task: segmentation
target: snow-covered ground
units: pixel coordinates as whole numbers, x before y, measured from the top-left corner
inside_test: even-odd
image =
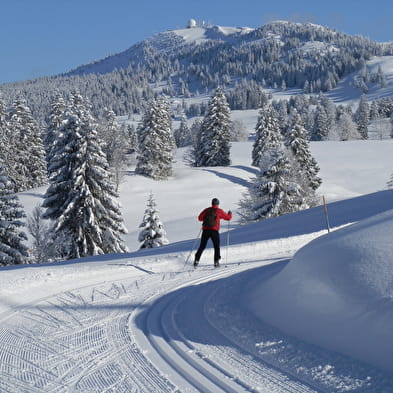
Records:
[[[155,182],[135,175],[130,167],[120,190],[123,213],[129,232],[125,239],[131,250],[136,250],[140,222],[151,190],[154,195],[171,244],[157,249],[94,257],[54,264],[8,267],[0,270],[0,392],[357,392],[393,392],[393,244],[390,238],[393,222],[393,192],[384,188],[393,170],[392,140],[378,141],[328,142],[311,144],[312,152],[320,165],[323,182],[321,192],[327,199],[331,232],[327,234],[324,210],[320,207],[241,227],[237,226],[237,203],[256,170],[250,166],[251,143],[233,143],[231,167],[187,168],[182,161],[183,150],[178,152],[174,178],[166,181]],[[190,265],[200,226],[195,217],[214,197],[220,198],[222,209],[235,211],[233,223],[222,225],[222,267],[214,270],[212,249],[206,250],[197,270]],[[40,203],[44,188],[20,194],[27,213]]]

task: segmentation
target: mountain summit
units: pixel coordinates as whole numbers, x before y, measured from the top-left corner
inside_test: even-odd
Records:
[[[224,43],[230,43],[244,37],[255,29],[247,27],[225,27],[213,25],[201,24],[194,24],[189,22],[189,27],[183,29],[171,30],[159,33],[136,44],[124,51],[76,68],[66,75],[83,75],[93,73],[103,74],[111,72],[116,69],[126,68],[135,64],[142,62],[154,53],[174,54],[186,46],[194,46],[200,44],[209,42]]]

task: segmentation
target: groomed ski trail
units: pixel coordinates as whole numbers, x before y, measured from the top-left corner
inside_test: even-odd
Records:
[[[133,275],[119,279],[97,282],[32,301],[0,316],[0,393],[45,392],[117,392],[258,392],[262,393],[349,392],[388,392],[385,386],[392,386],[392,381],[383,374],[336,354],[331,354],[289,337],[253,318],[246,310],[244,297],[253,286],[277,273],[285,264],[291,250],[261,259],[268,248],[266,244],[253,251],[261,258],[246,261],[240,247],[231,249],[232,262],[217,269],[210,265],[188,266],[186,270],[157,272],[145,269],[135,269],[135,261],[125,261],[124,266],[132,267]],[[239,288],[244,288],[244,293],[239,293]]]
[[[179,287],[165,295],[153,299],[153,305],[131,320],[136,324],[131,327],[132,331],[136,332],[136,340],[153,362],[162,363],[165,370],[164,373],[179,386],[183,386],[181,391],[194,392],[227,392],[231,393],[252,392],[291,392],[296,393],[317,392],[315,390],[276,368],[255,359],[223,335],[208,321],[205,311],[206,302],[218,279],[233,274],[233,268],[228,266],[226,270],[217,271],[207,277],[193,281]],[[206,281],[211,282],[214,281],[213,285],[205,286]],[[195,342],[189,339],[190,335],[194,336]]]
[[[221,344],[227,340],[221,335],[202,316],[199,333],[210,335],[208,345],[189,342],[175,320],[175,316],[185,306],[176,296],[177,289],[197,289],[199,284],[231,275],[247,267],[236,265],[221,269],[201,266],[197,271],[189,271],[151,274],[112,282],[103,282],[61,293],[20,307],[15,311],[2,316],[0,331],[0,373],[1,377],[0,388],[1,393],[30,392],[238,392],[268,391],[273,392],[309,392],[314,390],[291,389],[289,381],[275,370],[269,386],[274,386],[277,381],[284,384],[282,389],[276,386],[274,390],[255,390],[248,381],[240,375],[245,371],[259,373],[262,369],[252,362],[242,351],[218,350],[214,343],[215,338]],[[217,349],[219,355],[224,357],[226,363],[216,362],[214,353]],[[204,298],[200,298],[196,309],[200,313]]]

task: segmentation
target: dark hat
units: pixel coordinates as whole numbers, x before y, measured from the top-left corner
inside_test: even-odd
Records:
[[[213,198],[212,201],[212,205],[219,205],[219,200],[217,198]]]

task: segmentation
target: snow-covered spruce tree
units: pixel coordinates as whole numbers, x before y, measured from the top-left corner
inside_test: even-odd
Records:
[[[9,142],[10,138],[8,126],[7,121],[7,114],[5,105],[3,100],[1,96],[0,97],[0,147],[1,145],[0,152],[0,160],[5,164],[3,165],[7,165],[9,154],[10,156],[10,149]]]
[[[391,131],[390,134],[391,138],[393,138],[393,112],[390,116]]]
[[[47,209],[43,217],[55,221],[54,231],[58,237],[67,236],[71,245],[68,258],[78,258],[93,255],[110,253],[125,252],[127,249],[120,236],[126,232],[117,200],[118,196],[110,179],[108,164],[97,137],[97,127],[91,114],[89,106],[79,93],[73,93],[71,97],[71,105],[67,111],[64,125],[61,132],[63,140],[63,148],[58,147],[54,161],[57,169],[50,180],[50,186],[47,191],[43,205]]]
[[[359,105],[357,110],[355,113],[355,118],[358,126],[358,130],[360,134],[362,139],[368,139],[368,134],[369,112],[369,105],[366,98],[365,94],[363,94],[360,99]]]
[[[361,139],[361,137],[356,124],[352,119],[352,116],[348,113],[344,111],[339,116],[339,118],[329,135],[329,140],[337,140],[341,141],[356,140]]]
[[[105,114],[105,119],[104,123],[101,127],[101,140],[103,140],[103,150],[106,155],[110,170],[112,174],[117,191],[118,191],[122,177],[122,175],[127,163],[126,153],[129,146],[127,136],[124,128],[120,127],[117,122],[115,113],[111,109],[106,109]]]
[[[128,144],[127,142],[128,149],[128,153],[132,154],[137,152],[139,143],[138,142],[138,135],[136,127],[132,124],[127,124],[123,123],[121,127],[122,127],[122,133],[127,136]]]
[[[143,229],[142,230],[139,235],[138,240],[142,242],[141,249],[146,248],[153,248],[162,246],[169,243],[162,223],[158,215],[158,211],[156,208],[156,203],[154,199],[152,192],[148,198],[147,207],[145,210],[142,222],[139,227]]]
[[[48,172],[48,177],[52,176],[51,175],[51,163],[56,149],[56,144],[60,142],[61,139],[59,135],[61,129],[64,121],[65,111],[65,102],[63,96],[59,93],[57,93],[52,101],[49,116],[48,126],[46,135],[44,139],[44,143],[46,155],[46,159]]]
[[[276,114],[272,106],[269,104],[263,107],[260,111],[257,123],[255,129],[255,140],[253,144],[252,155],[252,165],[255,166],[264,168],[270,164],[270,152],[275,150],[277,146],[281,144],[281,133],[278,121],[277,120]]]
[[[5,169],[2,162],[0,160],[0,266],[2,266],[27,263],[28,249],[24,242],[28,238],[21,228],[25,225],[22,220],[25,216],[23,209],[19,202],[17,195],[13,192],[13,185],[6,174]]]
[[[287,148],[293,161],[292,164],[292,177],[298,184],[300,188],[300,191],[308,207],[316,205],[316,198],[315,193],[322,182],[321,178],[318,176],[319,168],[315,159],[311,154],[309,144],[307,137],[308,132],[303,125],[299,114],[294,110],[292,114],[291,125],[289,128],[285,142]]]
[[[304,208],[305,202],[301,192],[301,188],[292,178],[292,174],[289,160],[281,146],[277,146],[271,153],[272,163],[267,169],[261,169],[246,193],[243,194],[243,198],[239,203],[240,208],[239,212],[242,223],[255,222],[264,219],[278,216],[300,210]]]
[[[229,166],[231,162],[230,159],[230,110],[225,96],[221,88],[217,88],[214,94],[211,98],[208,105],[208,110],[203,120],[199,137],[198,145],[198,149],[195,153],[195,161],[194,166],[200,167],[203,166]]]
[[[330,131],[329,124],[329,120],[327,115],[326,110],[321,104],[318,104],[315,110],[315,115],[314,128],[311,136],[311,140],[316,141],[324,141],[328,139],[329,131]]]
[[[245,126],[245,124],[240,120],[235,120],[230,123],[230,133],[231,137],[230,140],[234,142],[248,141],[249,135],[249,133]]]
[[[138,136],[139,144],[137,160],[136,173],[157,180],[166,179],[172,175],[172,170],[173,154],[175,147],[175,143],[172,131],[172,124],[170,110],[168,102],[164,96],[159,99],[151,102],[142,120],[142,122],[138,130]]]
[[[183,147],[188,146],[192,144],[192,139],[191,132],[187,124],[187,118],[183,115],[180,122],[179,128],[176,129],[174,133],[175,142],[177,147]]]
[[[40,206],[36,206],[27,221],[27,227],[32,239],[29,263],[41,263],[57,261],[66,259],[69,254],[69,250],[71,249],[70,238],[69,236],[58,236],[54,230],[55,222],[46,220],[43,217],[44,209]]]
[[[288,118],[288,104],[287,100],[283,99],[276,104],[276,107],[277,119],[282,135],[284,135],[287,130]]]
[[[119,125],[117,121],[116,116],[113,110],[105,108],[104,117],[105,119],[103,123],[100,127],[100,138],[103,143],[103,150],[106,155],[109,166],[112,168],[121,156],[123,159],[123,164],[125,161],[125,156],[128,145],[127,137],[123,130]]]
[[[329,98],[322,94],[320,94],[319,99],[321,104],[325,110],[325,111],[327,118],[327,126],[329,130],[333,128],[336,122],[337,114],[337,108],[333,101]],[[307,105],[303,108],[307,109]]]
[[[33,118],[30,110],[26,104],[25,100],[21,98],[17,98],[14,102],[9,115],[8,127],[10,132],[11,143],[10,144],[12,153],[7,164],[9,177],[14,182],[16,191],[21,191],[41,186],[47,182],[47,169],[45,159],[45,154],[41,134],[37,124]]]
[[[201,149],[201,132],[202,120],[198,118],[192,123],[190,131],[191,131],[192,143],[190,149],[187,150],[184,156],[184,158],[185,162],[191,166],[196,166],[197,159],[198,155],[198,151],[202,150]]]

